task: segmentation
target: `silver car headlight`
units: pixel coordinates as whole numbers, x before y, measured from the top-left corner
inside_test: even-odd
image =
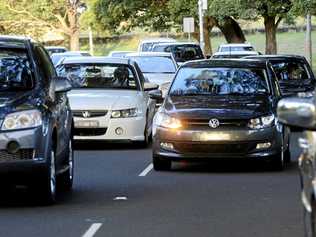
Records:
[[[254,129],[260,129],[268,127],[270,127],[274,124],[275,120],[275,116],[274,115],[271,115],[262,117],[259,118],[251,119],[248,125],[249,128]]]
[[[182,124],[180,120],[176,118],[170,116],[165,113],[159,112],[161,113],[157,113],[154,120],[154,126],[157,127],[162,127],[172,129],[178,129],[182,127]]]
[[[111,118],[122,118],[137,117],[139,114],[139,112],[137,108],[130,108],[132,109],[117,110],[113,110],[111,113]]]
[[[9,114],[5,117],[1,130],[5,131],[8,130],[13,130],[31,128],[37,127],[41,125],[42,125],[42,115],[40,111],[36,110],[28,110],[26,111],[22,111]]]

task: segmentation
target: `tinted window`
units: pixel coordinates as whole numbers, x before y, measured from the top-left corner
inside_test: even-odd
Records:
[[[127,65],[111,64],[66,64],[64,65],[60,65],[57,69],[59,75],[65,77],[69,78],[74,88],[90,88],[113,89],[127,89],[136,90],[138,87],[137,79],[136,78],[131,67]]]
[[[307,69],[305,64],[301,62],[283,62],[279,63],[273,63],[273,67],[276,74],[279,80],[287,80],[285,81],[292,80],[301,80],[310,79],[310,76]]]
[[[30,62],[29,58],[25,49],[6,49],[0,48],[0,91],[13,91],[26,90],[30,90],[34,88],[35,82],[34,72]]]
[[[270,94],[266,70],[262,69],[232,68],[182,68],[178,73],[170,91],[170,95],[180,95],[178,96],[187,95],[230,95],[234,94],[238,95],[255,94]]]
[[[138,65],[143,73],[175,73],[176,71],[176,69],[172,59],[165,57],[147,57],[141,56],[143,57],[132,57],[134,61],[136,61]]]
[[[172,52],[176,61],[179,62],[184,62],[192,60],[203,59],[204,57],[202,52],[199,46],[195,45],[179,45],[173,47]]]

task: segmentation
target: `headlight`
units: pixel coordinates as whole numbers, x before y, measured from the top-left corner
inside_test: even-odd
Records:
[[[269,115],[271,116],[267,116],[254,119],[251,119],[248,125],[249,128],[256,129],[260,129],[272,126],[275,120],[275,116],[273,115]]]
[[[4,120],[1,130],[12,130],[30,128],[36,127],[42,125],[42,119],[41,112],[37,110],[30,110],[28,111],[23,111],[10,114],[7,115]]]
[[[111,118],[120,118],[137,117],[138,115],[138,110],[135,108],[131,108],[133,109],[117,110],[113,110],[111,114]]]
[[[182,127],[182,124],[180,120],[176,118],[170,116],[164,113],[157,113],[154,120],[154,126],[158,126],[173,129],[177,129]]]

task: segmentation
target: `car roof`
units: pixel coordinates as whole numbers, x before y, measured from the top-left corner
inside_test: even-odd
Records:
[[[99,64],[97,63],[104,64],[132,64],[130,63],[134,61],[130,61],[132,60],[126,58],[110,57],[98,57],[94,56],[88,57],[83,56],[79,57],[73,57],[65,58],[62,63],[63,64]]]
[[[249,55],[253,56],[251,55],[258,55],[260,54],[256,51],[231,51],[229,52],[217,52],[213,54],[214,56],[221,55],[225,56],[226,55],[246,55],[244,56],[248,55],[251,56]]]
[[[26,48],[25,43],[28,41],[34,42],[31,38],[23,36],[15,36],[5,35],[1,35],[0,38],[0,46],[10,47],[15,48]]]
[[[300,55],[260,55],[256,56],[248,56],[244,58],[251,59],[255,59],[266,60],[275,61],[294,60],[292,59],[301,60],[305,60],[305,57]]]
[[[248,46],[252,47],[253,46],[249,43],[232,43],[228,44],[221,44],[220,47],[239,47]]]
[[[67,51],[67,48],[62,46],[45,46],[45,49],[66,49]]]
[[[149,43],[153,42],[151,43],[160,42],[176,42],[176,40],[172,38],[146,38],[148,39],[141,40],[141,44],[145,43]]]
[[[133,52],[135,53],[130,53],[125,56],[129,57],[172,57],[172,54],[171,53],[163,52]]]
[[[223,67],[250,68],[266,68],[266,62],[262,60],[250,59],[208,59],[206,60],[202,60],[190,61],[182,65],[182,67],[196,68],[213,67]]]
[[[195,42],[171,42],[169,43],[160,43],[155,45],[154,47],[158,46],[162,46],[166,45],[170,46],[185,45],[195,45],[199,46],[199,44]]]

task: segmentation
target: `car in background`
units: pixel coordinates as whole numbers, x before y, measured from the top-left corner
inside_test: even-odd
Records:
[[[152,38],[148,39],[145,39],[140,42],[138,48],[138,52],[148,52],[152,51],[152,49],[155,44],[164,43],[171,43],[176,42],[176,40],[171,38]]]
[[[60,76],[66,77],[72,82],[73,90],[68,95],[75,122],[74,129],[74,137],[75,141],[90,141],[94,140],[111,141],[130,141],[147,147],[152,131],[152,122],[155,110],[155,102],[149,98],[148,91],[153,90],[158,88],[158,86],[150,83],[146,83],[142,73],[137,64],[133,61],[129,59],[104,57],[78,57],[76,58],[65,58],[62,63],[58,65],[57,70]]]
[[[69,52],[61,53],[55,53],[51,55],[51,59],[55,67],[60,63],[62,63],[62,60],[66,58],[72,57],[87,56],[87,57],[91,56],[88,52],[82,51],[67,51]]]
[[[195,43],[185,42],[177,42],[175,43],[160,43],[153,46],[152,52],[163,52],[172,53],[178,65],[180,65],[188,61],[199,60],[200,60],[205,58],[199,44]]]
[[[0,60],[1,64],[0,81],[0,121],[1,125],[0,134],[0,170],[1,182],[7,184],[11,182],[16,185],[26,185],[36,192],[36,197],[41,203],[50,204],[56,202],[56,189],[72,189],[74,172],[74,165],[72,145],[72,129],[73,121],[71,111],[66,93],[71,89],[70,83],[64,78],[57,77],[54,67],[46,50],[39,44],[27,38],[0,36]]]
[[[172,83],[167,96],[155,116],[153,126],[153,165],[155,170],[169,170],[173,161],[196,161],[209,159],[223,159],[228,158],[268,161],[273,169],[282,170],[286,162],[290,162],[289,137],[289,129],[281,125],[276,118],[277,103],[281,96],[276,79],[270,66],[266,63],[259,60],[202,60],[184,64],[178,71],[176,76]],[[152,99],[161,100],[161,93],[155,91],[150,93]]]
[[[45,48],[49,54],[50,55],[54,54],[55,53],[63,53],[68,51],[69,50],[65,47],[57,46],[46,46]]]
[[[315,96],[311,97],[304,97],[294,96],[292,97],[288,97],[281,100],[278,105],[278,119],[284,124],[297,131],[301,131],[299,141],[299,145],[302,150],[298,161],[300,173],[301,197],[304,213],[304,217],[305,237],[316,237],[316,164],[316,112],[316,100]]]
[[[135,53],[127,54],[126,57],[136,61],[141,70],[145,77],[150,82],[158,85],[163,94],[164,98],[167,93],[170,85],[176,73],[178,67],[176,62],[171,53],[151,52],[145,52],[141,53]]]
[[[298,93],[313,94],[316,84],[316,80],[313,72],[310,66],[305,57],[296,55],[260,55],[262,56],[248,57],[246,58],[253,59],[258,59],[268,61],[272,64],[275,73],[276,73],[281,89],[283,96],[290,96],[298,94]]]
[[[111,51],[108,56],[109,57],[117,57],[124,58],[127,54],[132,53],[134,53],[134,51]]]
[[[217,52],[213,54],[212,58],[216,59],[223,58],[242,58],[248,56],[260,55],[260,53],[255,51],[254,47],[250,44],[249,43],[245,43],[243,44],[224,44],[220,45],[218,50]]]

